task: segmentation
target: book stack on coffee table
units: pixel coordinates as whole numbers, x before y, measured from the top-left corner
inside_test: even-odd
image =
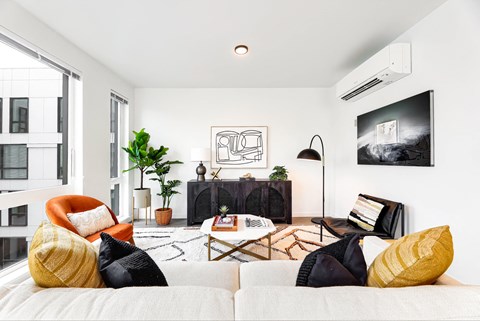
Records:
[[[212,224],[212,231],[237,231],[238,229],[238,217],[235,215],[231,215],[223,218],[220,216],[215,216],[215,217]]]

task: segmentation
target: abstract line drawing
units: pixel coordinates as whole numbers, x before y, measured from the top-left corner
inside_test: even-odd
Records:
[[[266,158],[267,144],[267,127],[222,127],[214,126],[212,129],[212,167],[215,168],[220,166],[230,168],[267,168]]]

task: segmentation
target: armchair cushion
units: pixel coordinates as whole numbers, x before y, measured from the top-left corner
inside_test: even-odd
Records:
[[[361,195],[359,195],[355,204],[347,219],[351,224],[356,226],[364,230],[369,231],[373,231],[376,224],[378,218],[381,212],[385,205],[370,199],[366,198]]]
[[[127,223],[120,223],[88,236],[86,238],[88,241],[93,242],[98,239],[99,239],[102,232],[108,233],[108,234],[117,239],[122,240],[129,241],[133,236],[133,229],[131,224]]]
[[[93,234],[115,225],[110,213],[105,205],[100,205],[99,207],[89,210],[83,212],[71,213],[67,213],[67,217],[72,223],[74,225],[80,236],[85,237]]]

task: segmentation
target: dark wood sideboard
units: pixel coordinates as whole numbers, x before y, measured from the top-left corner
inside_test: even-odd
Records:
[[[222,205],[228,206],[231,214],[250,214],[257,215],[269,218],[274,222],[283,222],[291,224],[292,220],[292,192],[291,181],[271,181],[267,179],[247,180],[234,180],[225,179],[221,180],[212,180],[200,181],[192,180],[187,183],[188,197],[187,225],[200,224],[205,220],[218,214],[218,208]]]

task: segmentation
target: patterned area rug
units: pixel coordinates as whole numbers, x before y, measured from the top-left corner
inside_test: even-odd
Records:
[[[137,246],[144,250],[156,261],[208,261],[207,247],[208,245],[207,236],[200,232],[199,227],[186,227],[182,228],[134,228],[134,239]],[[272,260],[301,260],[308,254],[318,248],[320,244],[327,245],[339,240],[324,230],[323,233],[323,241],[321,244],[319,238],[319,226],[309,225],[307,226],[278,226],[276,232],[272,234]],[[246,249],[264,256],[268,256],[268,242],[266,238],[247,246]],[[222,261],[250,262],[258,259],[238,252],[237,251]],[[212,258],[213,258],[229,250],[226,246],[212,242]],[[244,241],[238,241],[233,244],[240,244]]]

